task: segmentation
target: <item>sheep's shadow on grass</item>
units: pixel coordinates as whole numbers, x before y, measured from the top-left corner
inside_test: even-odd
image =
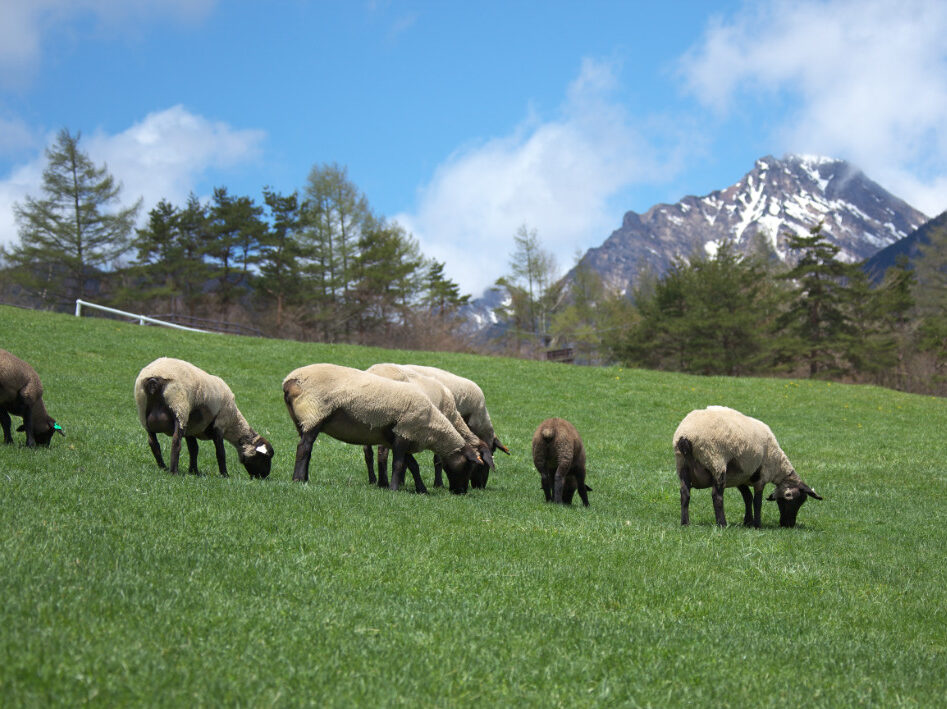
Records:
[[[726,527],[722,528],[717,525],[715,521],[710,520],[694,522],[693,518],[688,525],[675,524],[676,527],[685,530],[689,528],[710,529],[720,529],[724,530],[735,529],[750,531],[783,531],[787,533],[803,532],[812,533],[818,530],[809,527],[804,523],[798,522],[791,528],[780,526],[778,520],[770,521],[762,521],[760,527],[747,526],[740,522],[733,523],[729,522]]]

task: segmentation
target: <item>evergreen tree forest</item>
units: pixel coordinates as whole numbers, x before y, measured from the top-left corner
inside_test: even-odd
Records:
[[[0,251],[0,300],[9,303],[71,311],[77,297],[198,327],[227,322],[254,334],[322,342],[341,342],[413,349],[482,351],[537,359],[561,352],[579,364],[617,364],[706,375],[811,377],[874,384],[910,391],[947,395],[947,214],[928,223],[919,258],[892,266],[880,281],[871,282],[860,264],[845,263],[818,223],[806,235],[786,234],[789,259],[780,261],[760,236],[748,251],[721,242],[712,255],[703,252],[675,260],[664,274],[639,273],[632,293],[618,293],[580,260],[565,279],[536,231],[524,224],[511,238],[509,272],[494,285],[504,299],[494,313],[499,323],[487,338],[468,329],[462,308],[471,300],[444,274],[444,264],[423,256],[416,240],[400,225],[376,213],[341,165],[315,164],[301,189],[285,195],[265,186],[259,197],[234,194],[221,185],[204,201],[193,194],[181,205],[163,199],[139,220],[140,202],[122,208],[117,184],[105,166],[97,167],[78,147],[80,136],[63,130],[48,151],[41,194],[14,206],[21,242]]]
[[[183,205],[161,200],[134,229],[140,202],[126,209],[116,208],[120,187],[104,166],[98,167],[78,148],[79,136],[64,130],[48,150],[42,197],[30,197],[14,208],[21,242],[1,252],[0,287],[6,302],[71,311],[77,298],[200,327],[227,323],[252,333],[296,339],[436,349],[467,349],[466,341],[456,335],[458,309],[470,299],[444,273],[444,264],[423,256],[416,241],[400,225],[376,214],[342,166],[314,165],[302,190],[284,195],[265,186],[260,199],[231,193],[226,187],[216,187],[210,200],[202,201],[192,194]]]

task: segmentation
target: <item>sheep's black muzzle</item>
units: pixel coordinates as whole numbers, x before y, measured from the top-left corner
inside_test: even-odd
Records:
[[[241,456],[241,462],[248,472],[251,478],[264,479],[269,475],[271,468],[272,460],[274,453],[272,446],[267,440],[260,437],[256,442],[256,449],[252,456]]]
[[[777,498],[777,503],[780,513],[780,526],[790,528],[795,526],[798,513],[799,510],[806,500],[806,496],[803,494],[792,500],[786,500],[781,498]]]

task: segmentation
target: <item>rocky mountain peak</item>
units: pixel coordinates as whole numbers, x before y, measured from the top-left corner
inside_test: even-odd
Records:
[[[686,196],[675,204],[658,204],[641,214],[628,211],[619,227],[598,247],[588,250],[582,261],[598,272],[609,285],[623,289],[632,288],[638,274],[647,269],[659,275],[669,267],[673,259],[701,252],[712,254],[724,240],[732,240],[740,251],[753,249],[762,238],[781,260],[792,259],[786,247],[786,232],[804,234],[822,220],[824,234],[841,249],[840,257],[851,262],[863,260],[914,231],[928,218],[866,177],[862,172],[845,161],[819,156],[789,155],[779,159],[769,155],[757,160],[752,170],[733,185],[702,197]]]

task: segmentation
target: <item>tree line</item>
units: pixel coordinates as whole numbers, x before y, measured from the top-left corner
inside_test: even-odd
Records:
[[[444,264],[423,256],[415,239],[396,223],[374,213],[367,199],[348,177],[346,169],[334,164],[314,165],[303,189],[286,195],[264,187],[261,203],[218,186],[209,201],[200,201],[193,193],[183,205],[161,200],[148,214],[143,227],[134,227],[142,202],[116,209],[120,188],[105,166],[96,166],[79,147],[80,136],[63,129],[48,150],[41,197],[29,197],[15,206],[20,242],[3,251],[7,290],[16,289],[23,297],[52,306],[92,295],[113,305],[157,314],[199,316],[252,324],[268,335],[320,340],[430,347],[458,346],[454,338],[456,311],[470,299],[444,273]]]
[[[788,265],[778,258],[764,235],[758,234],[747,253],[741,253],[732,242],[720,243],[712,255],[704,253],[676,259],[664,274],[641,273],[630,295],[608,289],[596,273],[579,261],[567,282],[551,276],[536,236],[525,228],[520,231],[510,275],[496,284],[506,292],[506,304],[497,311],[509,327],[503,336],[510,352],[538,356],[548,348],[570,346],[582,363],[613,362],[628,366],[711,375],[753,375],[809,377],[872,383],[908,391],[947,394],[947,220],[940,221],[912,268],[905,259],[888,269],[879,283],[872,283],[862,264],[840,261],[838,248],[825,237],[821,222],[804,235],[787,233]],[[539,264],[527,279],[515,265]]]
[[[611,363],[708,375],[790,375],[875,383],[907,390],[947,394],[947,220],[939,219],[913,268],[901,261],[873,285],[860,264],[844,263],[817,223],[807,235],[786,234],[790,266],[779,259],[761,234],[744,254],[731,243],[720,243],[714,253],[676,259],[666,274],[639,273],[633,292],[617,292],[579,260],[568,278],[561,278],[553,256],[543,248],[536,230],[524,224],[512,238],[509,273],[495,282],[503,303],[494,311],[500,324],[487,342],[465,335],[459,311],[470,299],[444,273],[444,264],[422,256],[417,241],[397,223],[376,214],[342,167],[332,164],[314,165],[303,188],[286,195],[264,187],[261,202],[219,186],[205,202],[192,194],[183,205],[161,200],[135,228],[142,202],[118,207],[120,187],[104,166],[96,166],[79,147],[80,136],[63,129],[48,151],[41,195],[14,205],[20,241],[4,251],[0,285],[8,299],[60,308],[88,296],[125,309],[172,317],[191,316],[222,319],[252,326],[273,337],[431,349],[468,349],[542,358],[550,349],[569,348],[580,363]]]

